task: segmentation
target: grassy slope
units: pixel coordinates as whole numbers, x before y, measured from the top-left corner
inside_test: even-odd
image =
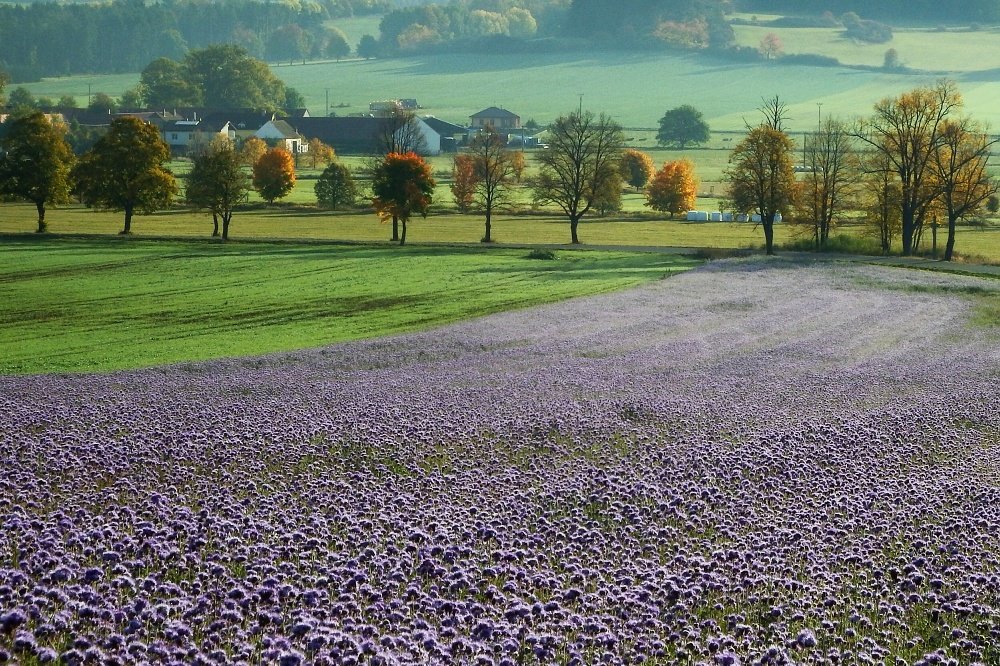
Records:
[[[527,260],[523,250],[353,247],[322,245],[241,243],[225,245],[204,242],[43,239],[6,239],[0,249],[0,300],[6,304],[0,315],[0,373],[50,372],[104,370],[312,347],[334,342],[422,328],[497,311],[625,287],[696,265],[694,260],[667,255],[596,252],[562,253],[557,261]]]
[[[422,112],[463,124],[470,114],[494,103],[516,111],[525,121],[532,117],[542,124],[577,107],[583,94],[583,107],[608,113],[626,127],[654,127],[665,109],[688,103],[700,108],[715,130],[737,130],[744,127],[744,118],[754,119],[762,97],[778,95],[789,104],[791,132],[808,131],[815,127],[817,102],[823,102],[823,112],[847,118],[866,112],[880,98],[933,80],[935,75],[905,75],[847,69],[779,65],[772,63],[743,64],[683,53],[574,52],[553,54],[476,56],[468,54],[436,55],[397,59],[311,63],[276,67],[277,75],[302,93],[314,114],[324,113],[328,88],[331,106],[340,114],[366,111],[369,100],[414,96],[424,107]],[[967,99],[969,113],[1000,127],[1000,77],[988,72],[967,72],[954,75]],[[73,94],[85,100],[88,83],[94,91],[118,95],[137,81],[138,74],[54,79],[26,85],[35,95]],[[935,62],[937,51],[948,54],[942,62],[961,61],[961,55],[970,53],[973,37],[968,35],[968,48],[956,48],[954,33],[923,33],[917,38],[921,56]],[[910,63],[909,56],[901,49],[903,60]],[[879,45],[880,54],[890,45]],[[838,45],[838,51],[853,47]],[[752,41],[756,32],[745,38]]]

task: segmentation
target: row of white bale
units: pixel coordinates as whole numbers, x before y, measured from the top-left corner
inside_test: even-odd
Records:
[[[686,221],[738,222],[753,222],[758,223],[762,221],[760,214],[749,214],[713,211],[688,211],[686,214]],[[776,213],[774,222],[781,222],[782,218],[781,213]]]

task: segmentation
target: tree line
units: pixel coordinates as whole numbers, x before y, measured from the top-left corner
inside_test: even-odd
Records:
[[[828,117],[806,140],[804,174],[796,176],[797,149],[785,128],[786,106],[777,96],[763,101],[760,120],[734,148],[726,171],[728,207],[738,214],[758,216],[768,255],[774,252],[774,226],[779,216],[812,236],[817,250],[826,247],[837,224],[860,218],[887,254],[898,241],[905,256],[916,252],[928,227],[936,234],[939,219],[947,232],[944,260],[953,258],[957,223],[989,205],[996,209],[998,185],[987,169],[994,141],[984,125],[961,113],[962,98],[954,82],[943,81],[876,102],[870,116],[851,123]],[[77,161],[65,140],[65,129],[36,112],[14,118],[0,142],[0,194],[33,202],[38,210],[38,231],[45,231],[45,204],[66,201],[71,191],[89,205],[125,212],[124,233],[129,233],[132,214],[169,206],[179,188],[165,165],[170,151],[154,127],[130,116],[114,120],[108,133]],[[558,117],[548,128],[548,148],[536,154],[537,173],[526,180],[534,205],[555,207],[568,222],[571,243],[580,243],[579,224],[587,215],[619,210],[624,186],[644,191],[649,208],[672,215],[694,208],[698,187],[693,165],[689,160],[668,161],[657,170],[650,155],[625,147],[622,128],[606,115],[580,111]],[[268,148],[258,139],[249,139],[239,150],[222,136],[196,155],[186,181],[186,202],[212,213],[215,233],[227,238],[232,214],[252,187],[269,203],[288,194],[295,183],[294,158],[282,148]],[[379,156],[370,163],[372,206],[378,216],[392,223],[392,240],[405,244],[408,219],[431,209],[436,184],[428,164],[417,154],[419,138],[413,114],[399,111],[384,122]],[[480,211],[484,216],[484,242],[492,242],[493,214],[508,207],[524,170],[523,154],[508,149],[504,138],[490,128],[472,139],[468,151],[454,157],[451,188],[459,211]],[[333,151],[317,142],[309,147],[313,159],[329,162],[315,187],[318,202],[332,208],[352,205],[359,194],[349,170],[333,160]]]
[[[110,3],[66,3],[0,4],[0,70],[6,70],[15,81],[33,81],[45,76],[60,76],[84,73],[135,72],[155,58],[182,59],[187,51],[221,43],[237,44],[255,57],[276,60],[302,59],[308,57],[343,57],[346,42],[341,32],[324,27],[323,22],[331,18],[369,13],[381,13],[387,9],[387,0],[314,0],[287,2],[261,2],[257,0],[175,0],[147,3],[137,0],[116,0]]]

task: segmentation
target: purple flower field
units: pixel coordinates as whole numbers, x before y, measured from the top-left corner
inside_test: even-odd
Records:
[[[0,389],[0,663],[189,664],[709,664],[1000,664],[1000,339],[996,330],[970,326],[973,299],[1000,295],[988,280],[857,265],[723,262],[636,289],[490,317],[434,331],[304,352],[97,376],[3,377]]]

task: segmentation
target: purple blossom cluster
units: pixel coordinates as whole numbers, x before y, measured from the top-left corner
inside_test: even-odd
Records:
[[[0,377],[0,663],[133,664],[576,664],[829,664],[1000,664],[1000,351],[995,331],[969,326],[971,304],[954,293],[975,280],[861,266],[744,261],[718,264],[633,290],[484,318],[434,331],[289,354],[100,375]]]

